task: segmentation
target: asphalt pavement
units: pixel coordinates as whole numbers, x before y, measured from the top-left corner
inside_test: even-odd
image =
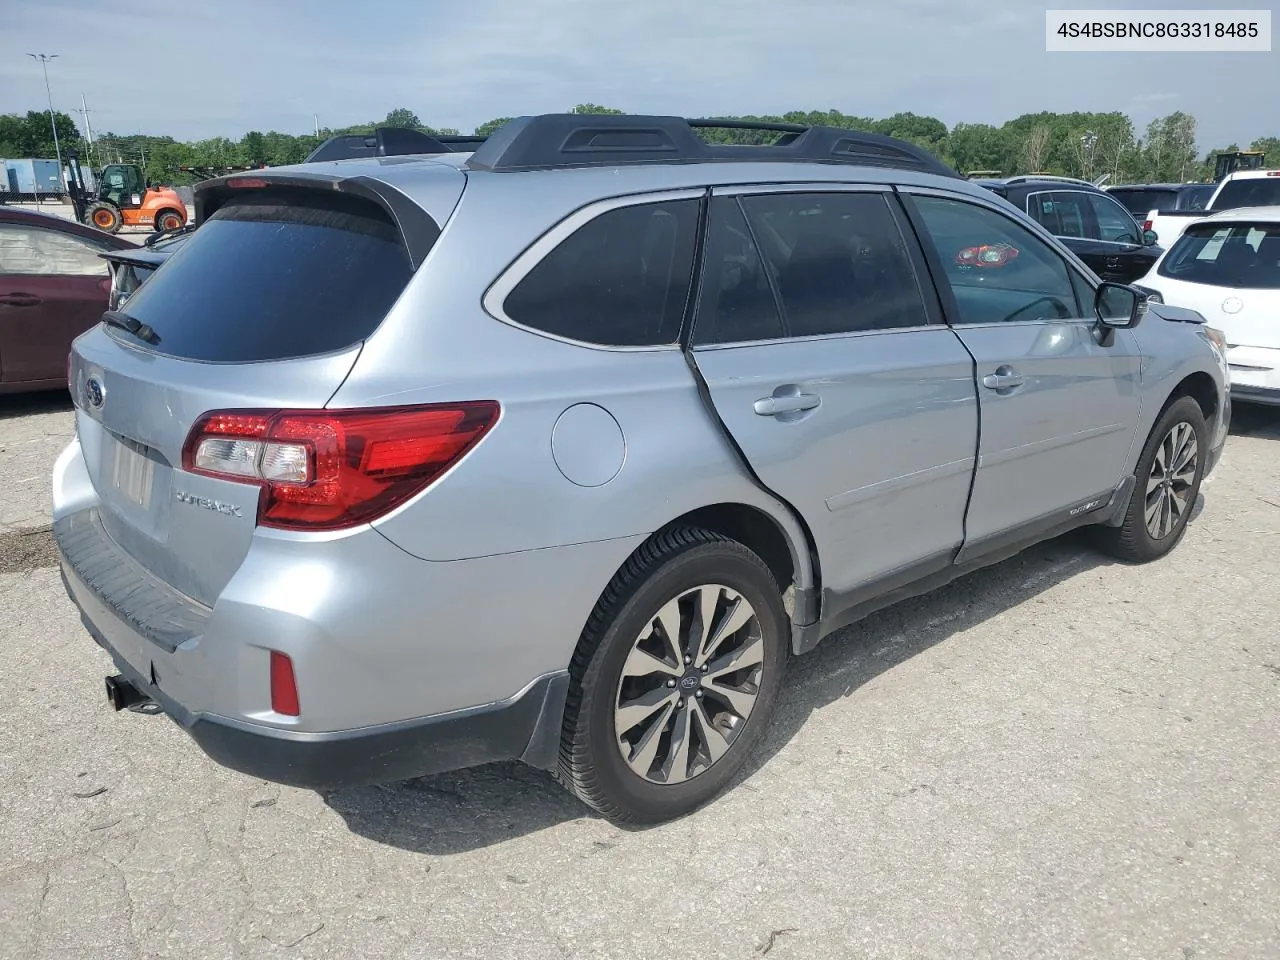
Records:
[[[48,534],[48,468],[72,431],[66,400],[56,396],[0,399],[0,678],[0,958],[68,960],[155,958],[762,958],[1248,958],[1280,957],[1280,462],[1280,413],[1241,409],[1222,464],[1207,484],[1184,543],[1168,558],[1144,567],[1119,566],[1092,552],[1079,534],[1060,539],[847,629],[792,664],[776,723],[750,772],[725,797],[682,821],[646,830],[621,830],[587,812],[541,772],[509,764],[327,795],[277,786],[218,768],[167,718],[109,710],[101,684],[110,664],[85,633],[61,587]]]

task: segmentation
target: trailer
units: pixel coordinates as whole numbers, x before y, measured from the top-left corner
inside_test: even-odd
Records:
[[[4,160],[10,199],[33,199],[46,196],[61,197],[67,192],[57,160],[24,158]]]

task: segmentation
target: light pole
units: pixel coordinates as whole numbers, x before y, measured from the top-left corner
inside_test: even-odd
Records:
[[[1087,131],[1080,139],[1084,147],[1087,159],[1086,172],[1085,179],[1091,179],[1093,171],[1094,151],[1097,140],[1096,134],[1091,131]]]
[[[60,149],[47,71],[47,65],[52,59],[56,59],[58,55],[37,54],[30,53],[27,55],[41,63],[44,75],[50,117],[58,166],[60,186],[65,188],[62,159]]]

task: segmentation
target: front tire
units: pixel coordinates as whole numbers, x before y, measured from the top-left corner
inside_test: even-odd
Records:
[[[632,556],[606,589],[585,628],[572,661],[557,776],[570,791],[614,823],[655,823],[683,816],[715,797],[741,770],[766,729],[775,707],[787,657],[788,623],[777,582],[764,562],[745,546],[700,528],[681,528],[656,535]]]
[[[1129,563],[1145,563],[1166,555],[1180,542],[1199,494],[1208,450],[1208,431],[1203,413],[1195,399],[1183,396],[1169,405],[1156,423],[1144,447],[1136,469],[1137,481],[1121,526],[1114,528],[1098,528],[1099,545],[1116,558]]]
[[[122,225],[122,217],[119,209],[112,204],[103,202],[96,202],[88,207],[86,214],[86,220],[97,229],[112,234],[118,233]]]

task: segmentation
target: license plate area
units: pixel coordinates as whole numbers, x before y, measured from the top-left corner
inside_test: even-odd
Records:
[[[116,439],[112,469],[112,483],[123,499],[144,510],[150,509],[155,476],[155,461],[148,456],[144,448],[140,448],[121,438]]]

